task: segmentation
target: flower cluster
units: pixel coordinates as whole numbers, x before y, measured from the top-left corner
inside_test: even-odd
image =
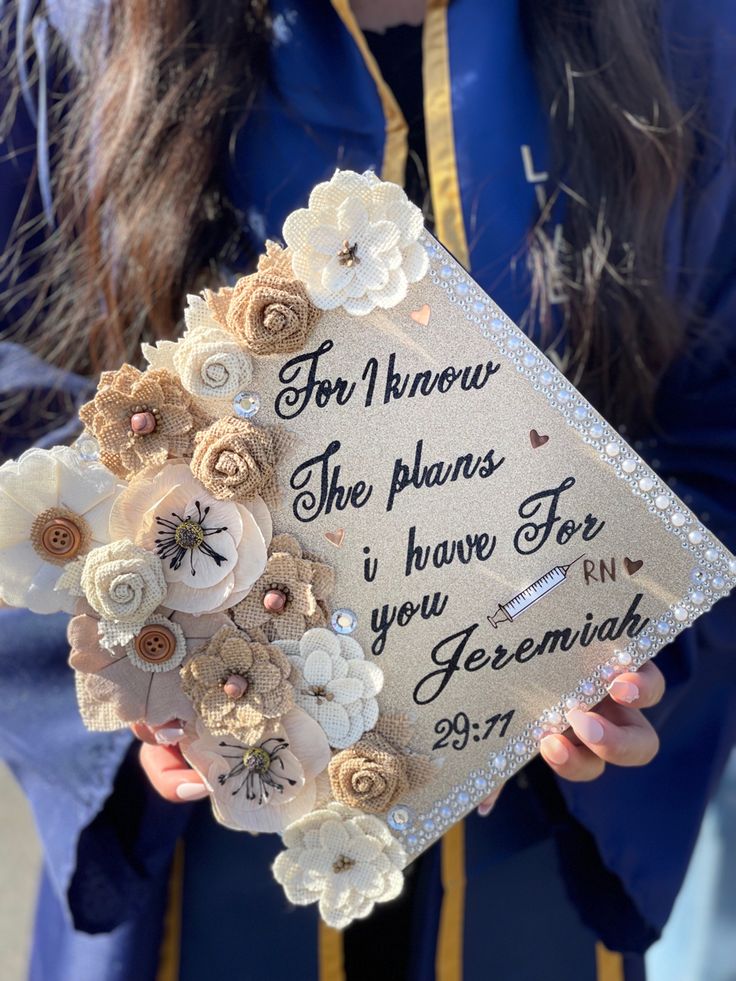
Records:
[[[383,674],[354,637],[329,629],[335,572],[322,556],[307,553],[289,533],[274,534],[272,517],[294,439],[284,428],[254,419],[260,400],[250,390],[259,359],[289,356],[304,349],[325,311],[340,307],[353,316],[398,304],[428,266],[420,243],[421,215],[399,187],[381,183],[373,174],[338,173],[313,191],[307,207],[288,216],[283,231],[286,249],[270,241],[254,272],[227,288],[188,297],[181,338],[142,347],[146,370],[127,365],[102,373],[96,394],[79,412],[86,431],[76,446],[32,450],[0,467],[0,600],[42,613],[71,612],[68,635],[81,715],[91,729],[109,730],[135,723],[181,730],[181,752],[207,783],[217,820],[236,830],[282,832],[287,849],[276,861],[275,874],[294,903],[318,902],[325,921],[339,927],[399,892],[406,856],[379,816],[430,777],[428,759],[410,750],[408,721],[379,711]]]

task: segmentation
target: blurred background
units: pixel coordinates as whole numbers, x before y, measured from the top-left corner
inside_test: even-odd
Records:
[[[686,881],[662,940],[651,949],[647,959],[648,981],[736,981],[736,753],[732,758],[716,798],[708,811]],[[30,811],[11,774],[0,763],[0,973],[0,981],[26,981],[36,881],[41,858]],[[576,981],[572,972],[569,981]]]

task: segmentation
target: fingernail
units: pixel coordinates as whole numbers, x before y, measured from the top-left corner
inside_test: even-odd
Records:
[[[486,817],[491,811],[493,809],[500,794],[500,789],[491,795],[491,797],[484,800],[477,806],[477,812],[480,817]]]
[[[208,795],[208,789],[203,785],[198,783],[184,782],[179,785],[176,789],[176,795],[182,800],[192,801],[204,798]]]
[[[156,730],[154,737],[156,742],[161,745],[175,745],[183,738],[184,734],[183,728],[177,727],[165,727]]]
[[[569,752],[564,742],[558,737],[554,735],[544,736],[540,743],[540,749],[544,757],[549,761],[557,765],[563,765],[569,760]]]
[[[617,700],[624,701],[628,703],[632,703],[638,699],[640,695],[639,687],[633,682],[617,679],[612,682],[608,688],[608,692],[616,697]]]
[[[602,724],[595,718],[580,710],[573,710],[567,713],[567,718],[576,734],[582,740],[587,743],[596,744],[602,742],[605,734]]]

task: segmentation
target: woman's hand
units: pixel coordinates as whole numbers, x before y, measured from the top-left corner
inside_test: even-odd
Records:
[[[567,715],[570,726],[566,733],[548,735],[540,743],[541,756],[559,776],[572,781],[588,781],[599,777],[608,763],[621,766],[641,766],[651,761],[658,751],[659,742],[656,732],[640,710],[658,704],[664,694],[665,686],[664,677],[654,663],[648,662],[637,672],[619,674],[609,687],[609,696],[592,711],[574,710]],[[133,725],[132,730],[142,742],[140,757],[143,768],[154,788],[167,800],[180,803],[204,798],[208,792],[201,775],[188,766],[175,742],[183,732],[173,722],[154,730],[144,725]],[[490,812],[501,791],[497,791],[478,806],[478,812],[482,817]]]
[[[187,764],[175,742],[183,733],[175,720],[164,726],[153,729],[141,724],[130,726],[133,732],[142,742],[140,753],[140,761],[145,773],[152,785],[162,797],[173,803],[183,803],[198,800],[207,796],[208,791],[201,776]]]
[[[622,766],[642,766],[651,761],[658,751],[659,741],[656,732],[640,710],[656,705],[664,695],[665,683],[662,673],[654,663],[648,662],[639,671],[619,674],[609,687],[609,696],[591,711],[573,710],[566,715],[571,728],[564,734],[551,734],[542,739],[540,745],[541,756],[556,774],[566,779],[577,782],[594,780],[601,775],[607,763]],[[497,792],[479,805],[478,812],[482,817],[489,813],[498,796]]]

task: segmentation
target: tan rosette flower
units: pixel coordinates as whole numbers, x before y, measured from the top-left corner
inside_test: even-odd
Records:
[[[203,649],[198,652],[181,670],[182,686],[208,730],[215,735],[230,735],[247,742],[256,741],[262,737],[271,720],[278,719],[294,706],[292,685],[288,681],[291,665],[285,654],[276,647],[253,642],[235,626],[229,625],[221,628]]]
[[[150,465],[162,465],[169,457],[186,457],[190,455],[194,433],[203,423],[192,398],[172,372],[155,367],[143,373],[126,363],[116,371],[102,372],[95,399],[83,405],[78,416],[99,443],[101,462],[119,477],[129,478]]]
[[[319,311],[310,299],[304,284],[295,278],[280,250],[271,243],[271,251],[259,264],[259,270],[254,274],[241,278],[233,288],[223,289],[214,294],[206,290],[205,298],[214,318],[241,340],[248,350],[257,355],[296,353],[303,348],[319,316]]]
[[[225,417],[216,421],[195,436],[195,446],[190,466],[195,477],[218,499],[246,502],[260,495],[269,506],[277,505],[278,499],[276,467],[291,443],[288,433],[280,427],[257,426],[246,420]]]
[[[230,611],[234,621],[248,633],[260,632],[269,642],[277,639],[298,641],[308,628],[325,626],[328,619],[327,602],[334,585],[335,576],[331,567],[305,555],[296,539],[283,533],[273,539],[265,572],[242,601]]]
[[[383,813],[407,793],[424,785],[432,777],[433,767],[430,757],[410,752],[406,747],[411,735],[411,724],[404,715],[388,715],[381,717],[373,730],[364,734],[355,745],[334,755],[329,766],[329,774],[333,795],[337,801],[368,813]]]

